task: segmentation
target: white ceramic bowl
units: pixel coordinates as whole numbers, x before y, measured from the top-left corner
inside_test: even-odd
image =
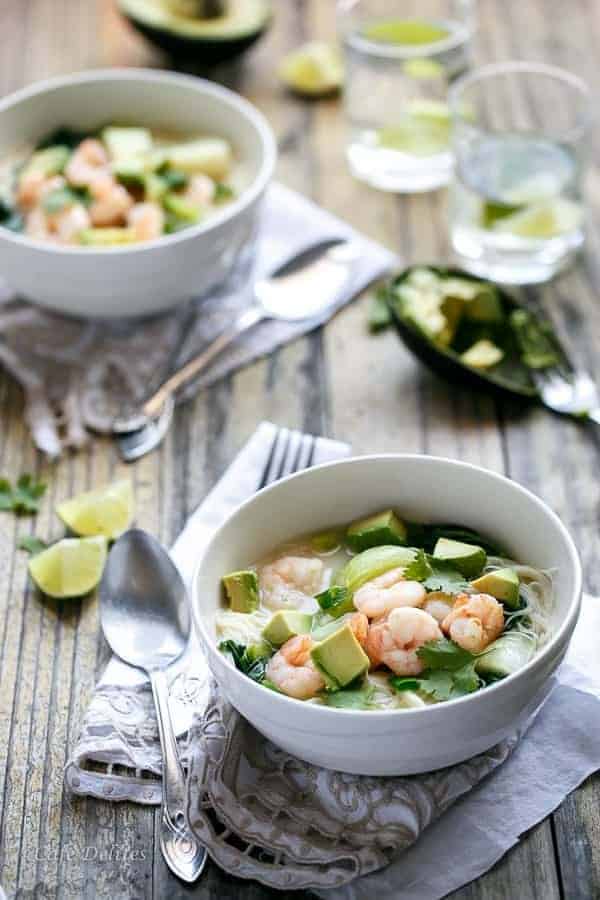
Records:
[[[312,763],[347,772],[378,775],[409,774],[437,769],[479,754],[505,737],[538,705],[548,687],[549,678],[565,654],[579,612],[582,580],[580,563],[573,541],[556,515],[533,494],[508,479],[478,467],[442,458],[404,455],[387,455],[356,458],[320,466],[290,477],[256,494],[229,517],[203,550],[193,582],[192,603],[195,623],[214,675],[232,704],[261,732],[288,751]],[[462,523],[493,537],[520,561],[542,568],[555,568],[555,607],[552,617],[553,637],[528,665],[511,676],[469,696],[426,708],[377,712],[342,710],[304,703],[264,689],[240,673],[217,649],[213,617],[221,602],[221,575],[248,565],[291,537],[349,521],[391,505],[412,520]]]
[[[63,124],[84,131],[110,122],[129,123],[193,134],[210,133],[229,139],[247,177],[247,186],[240,195],[205,223],[159,239],[133,246],[98,249],[87,247],[56,247],[0,228],[0,274],[25,298],[71,315],[90,317],[137,316],[155,313],[202,294],[224,281],[239,255],[255,233],[261,199],[272,175],[276,158],[275,140],[267,121],[252,105],[231,91],[204,80],[188,76],[143,69],[111,69],[86,72],[47,80],[15,93],[0,102],[0,157],[33,143]]]

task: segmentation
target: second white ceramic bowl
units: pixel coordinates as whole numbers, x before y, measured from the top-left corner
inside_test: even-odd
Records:
[[[235,511],[203,549],[193,584],[192,604],[195,622],[213,673],[229,700],[258,730],[286,750],[310,762],[349,773],[380,775],[412,774],[442,768],[473,756],[501,741],[540,704],[548,688],[550,676],[564,656],[578,616],[582,581],[580,562],[572,540],[557,516],[533,494],[506,478],[480,468],[451,460],[423,456],[383,455],[346,460],[304,471],[261,491]],[[376,712],[335,709],[301,702],[263,688],[240,673],[218,649],[214,623],[215,612],[222,602],[221,578],[224,573],[247,566],[292,537],[351,520],[390,506],[408,519],[427,522],[456,522],[475,528],[497,540],[517,560],[541,568],[555,570],[555,606],[552,616],[553,637],[526,667],[511,676],[467,697],[425,708]]]
[[[261,199],[272,176],[276,158],[275,140],[267,121],[250,103],[231,91],[204,80],[188,76],[143,69],[116,69],[85,72],[40,82],[0,101],[0,157],[32,144],[63,124],[79,130],[95,129],[107,123],[129,123],[188,134],[209,133],[226,138],[232,143],[238,163],[244,168],[247,186],[238,197],[206,222],[165,237],[136,245],[101,249],[50,245],[0,228],[0,273],[21,295],[37,303],[77,317],[117,317],[150,315],[202,294],[224,281],[241,253],[255,235]]]

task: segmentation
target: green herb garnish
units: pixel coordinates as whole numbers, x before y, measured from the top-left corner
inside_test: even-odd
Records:
[[[234,195],[234,191],[230,186],[226,184],[221,182],[217,182],[215,186],[214,201],[215,203],[219,203],[224,202],[231,199]]]
[[[221,641],[219,645],[219,651],[229,653],[237,669],[250,678],[259,683],[263,683],[269,656],[256,657],[247,647],[232,640]]]
[[[425,644],[417,650],[417,654],[427,667],[419,678],[393,676],[389,682],[397,691],[408,690],[420,691],[439,701],[445,701],[459,697],[475,691],[481,686],[481,679],[475,670],[477,657],[446,638]]]
[[[34,556],[48,548],[48,544],[36,536],[30,535],[26,535],[21,537],[18,544],[18,548],[25,551]]]
[[[23,474],[19,478],[15,487],[5,478],[0,478],[0,511],[11,511],[19,515],[34,514],[38,511],[41,499],[48,485],[40,481],[36,481],[31,474]]]

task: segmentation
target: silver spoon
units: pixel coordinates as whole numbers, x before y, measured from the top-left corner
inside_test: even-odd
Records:
[[[352,277],[354,267],[360,252],[358,246],[344,239],[337,238],[322,241],[302,251],[254,285],[253,302],[202,352],[169,377],[144,404],[141,416],[116,424],[114,430],[121,455],[127,461],[132,461],[146,454],[161,442],[169,427],[174,407],[174,393],[195,377],[239,336],[268,318],[283,321],[314,321],[315,327],[336,303]]]
[[[184,815],[185,789],[184,774],[180,763],[168,705],[168,685],[165,669],[184,652],[190,632],[190,613],[186,590],[178,570],[159,542],[142,530],[132,529],[119,538],[111,549],[100,587],[100,607],[102,628],[107,641],[114,653],[125,662],[146,671],[150,679],[156,711],[163,758],[163,795],[160,843],[164,858],[171,871],[186,882],[194,882],[203,870],[207,853],[189,830]]]

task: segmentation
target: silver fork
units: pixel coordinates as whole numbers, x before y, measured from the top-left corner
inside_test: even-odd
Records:
[[[600,424],[600,394],[596,385],[587,372],[571,368],[567,366],[554,366],[544,369],[530,371],[531,376],[545,406],[558,413],[595,422]]]
[[[278,431],[274,439],[262,476],[258,489],[265,487],[286,476],[305,469],[312,465],[316,438],[310,435],[282,427]]]

